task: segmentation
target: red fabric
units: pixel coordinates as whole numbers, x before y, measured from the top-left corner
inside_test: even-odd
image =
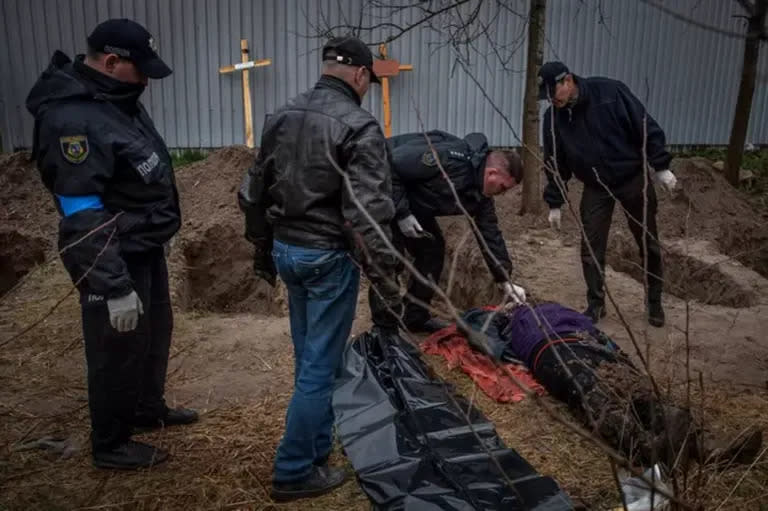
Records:
[[[460,367],[463,372],[470,376],[481,389],[490,397],[500,403],[518,402],[524,399],[525,393],[515,382],[515,378],[525,386],[541,395],[545,394],[545,389],[536,381],[525,367],[517,364],[496,364],[486,355],[472,349],[467,340],[454,325],[434,333],[422,343],[421,348],[426,354],[440,355],[445,358],[450,368]]]

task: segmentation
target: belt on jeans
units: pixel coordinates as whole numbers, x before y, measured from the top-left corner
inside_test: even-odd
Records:
[[[580,342],[582,341],[582,339],[573,337],[566,337],[554,340],[549,342],[538,350],[534,358],[534,362],[532,367],[532,371],[535,371],[538,365],[539,360],[544,351],[551,347],[558,344]]]

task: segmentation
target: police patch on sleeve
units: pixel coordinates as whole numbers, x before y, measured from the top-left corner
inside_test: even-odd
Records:
[[[89,148],[87,136],[83,135],[76,135],[72,136],[60,137],[60,147],[63,155],[66,160],[71,163],[76,164],[82,163],[89,156]]]
[[[431,150],[427,150],[423,155],[421,160],[423,164],[427,166],[432,167],[437,165],[437,162]]]

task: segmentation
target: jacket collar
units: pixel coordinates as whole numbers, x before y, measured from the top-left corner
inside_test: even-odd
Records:
[[[574,106],[578,107],[579,106],[588,104],[590,100],[590,87],[588,83],[587,79],[573,74],[574,81],[578,88],[579,92],[579,96]]]
[[[475,170],[475,180],[481,194],[484,188],[484,182],[486,162],[489,151],[488,142],[486,136],[480,133],[471,133],[464,137],[464,139],[468,146],[470,162]]]
[[[322,75],[316,84],[314,89],[330,89],[335,90],[355,101],[359,107],[362,103],[361,99],[352,87],[341,79],[328,75]]]
[[[73,69],[77,75],[88,89],[92,91],[95,99],[101,99],[112,103],[130,115],[134,115],[139,112],[138,103],[139,98],[145,89],[145,86],[141,84],[135,84],[118,81],[96,70],[85,64],[84,55],[78,55],[73,62]]]

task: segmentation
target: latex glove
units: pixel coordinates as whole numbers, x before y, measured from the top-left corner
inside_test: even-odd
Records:
[[[129,294],[122,297],[109,299],[107,302],[111,326],[119,332],[126,332],[134,330],[138,324],[138,319],[144,312],[142,303],[136,292],[132,290]]]
[[[653,173],[653,180],[654,182],[663,186],[668,190],[666,191],[672,192],[676,188],[677,180],[676,176],[669,170],[663,170]]]
[[[422,227],[417,220],[413,215],[410,215],[398,221],[397,224],[400,230],[406,237],[413,238],[418,238],[423,236],[424,232]]]
[[[504,294],[505,298],[509,297],[511,301],[518,304],[526,302],[526,293],[524,288],[520,286],[513,284],[509,282],[505,282],[500,285],[500,287]]]
[[[548,221],[552,229],[560,230],[561,226],[561,208],[553,208],[549,210]]]

